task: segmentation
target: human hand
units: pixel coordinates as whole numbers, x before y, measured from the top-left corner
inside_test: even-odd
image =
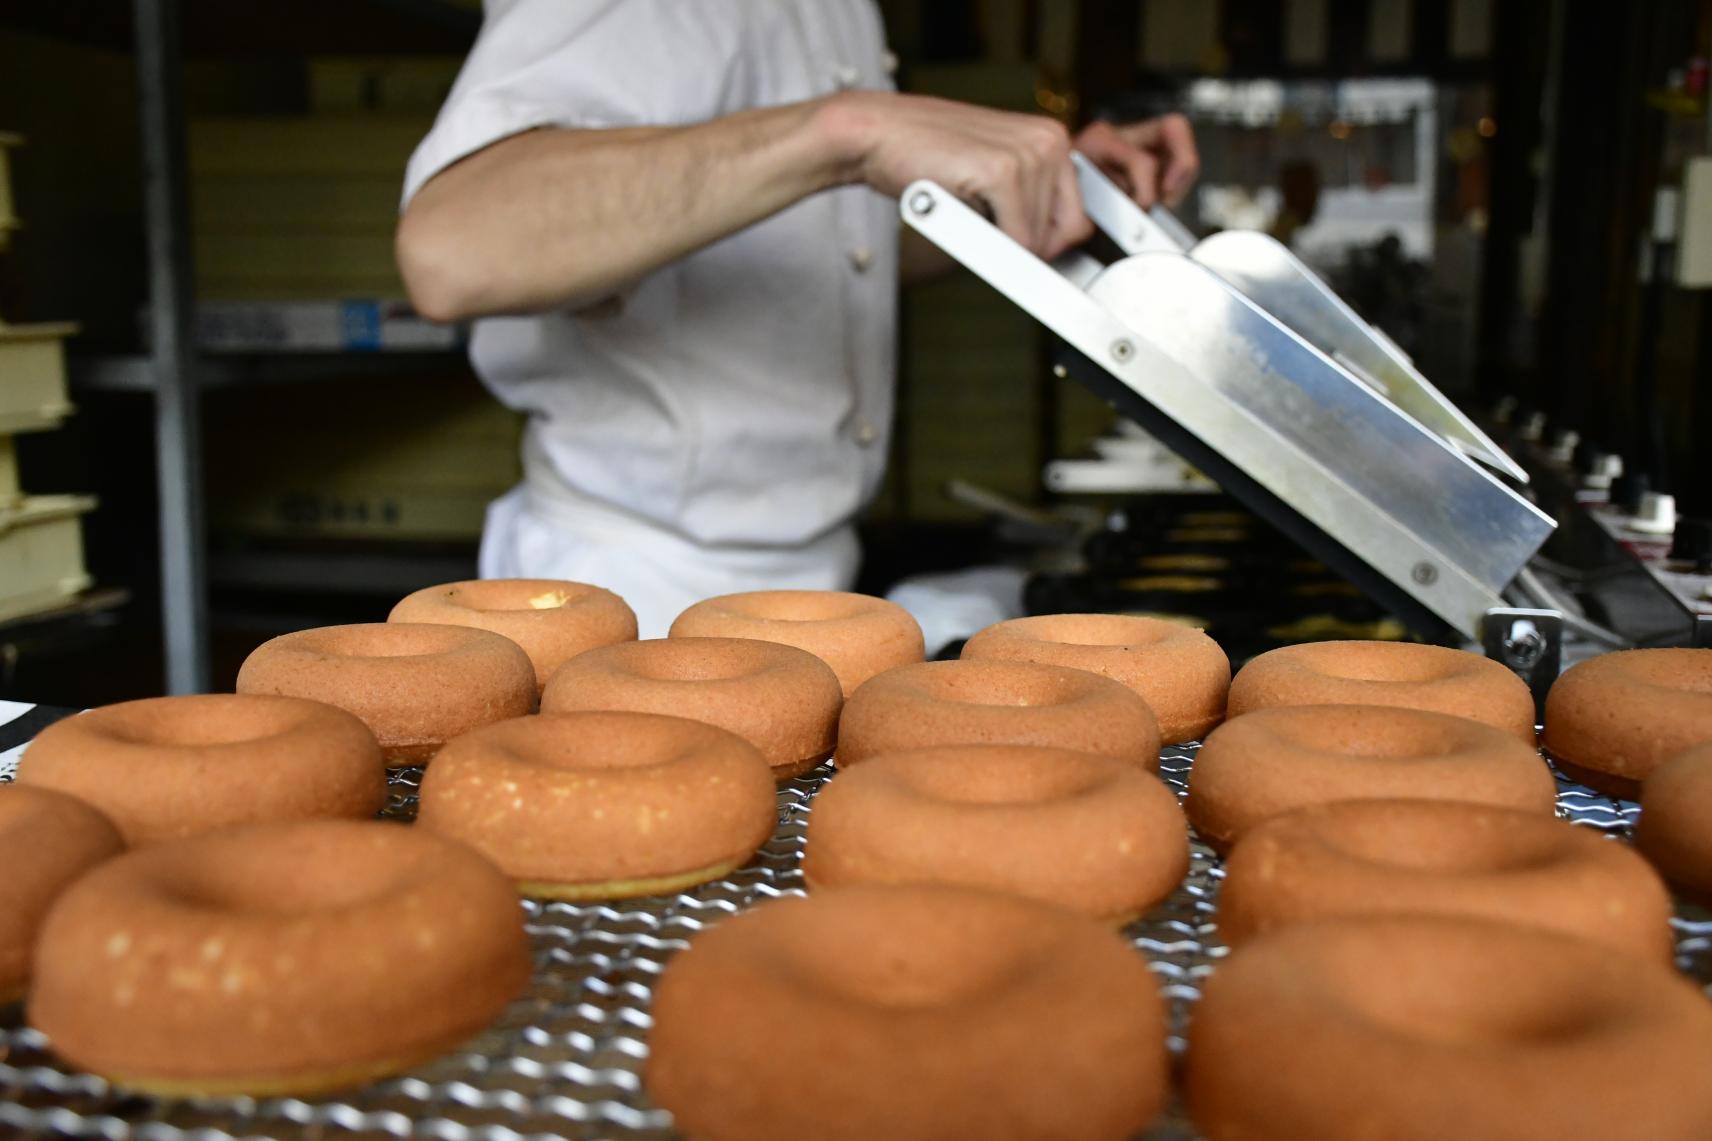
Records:
[[[1131,195],[1144,209],[1161,200],[1173,207],[1181,204],[1201,168],[1191,126],[1184,116],[1174,113],[1130,124],[1116,125],[1101,120],[1090,124],[1075,137],[1075,148],[1090,158]]]
[[[1002,111],[928,97],[873,91],[849,91],[837,97],[832,107],[854,169],[849,177],[896,197],[915,179],[932,179],[963,200],[987,212],[999,229],[1045,260],[1088,239],[1094,230],[1082,206],[1070,154],[1069,132],[1054,119]]]

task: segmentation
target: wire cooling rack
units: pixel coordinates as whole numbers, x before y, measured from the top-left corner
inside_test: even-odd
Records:
[[[62,1068],[16,1008],[0,1009],[0,1134],[143,1141],[235,1141],[241,1139],[437,1138],[446,1141],[519,1141],[536,1138],[672,1138],[670,1115],[652,1106],[641,1086],[652,989],[668,959],[701,929],[762,899],[803,890],[800,863],[812,798],[828,774],[823,769],[791,782],[778,792],[778,828],[754,860],[729,877],[674,896],[609,905],[524,902],[537,965],[529,988],[488,1031],[459,1050],[411,1073],[334,1097],[164,1101],[127,1095],[98,1078]],[[1170,1006],[1171,1047],[1180,1052],[1187,1015],[1203,979],[1225,952],[1212,922],[1221,871],[1216,855],[1196,842],[1188,878],[1163,905],[1123,930],[1159,974]],[[1613,800],[1559,778],[1559,814],[1583,825],[1626,839],[1639,813],[1635,804]],[[1712,916],[1686,908],[1676,918],[1679,965],[1704,987],[1712,983]],[[412,818],[420,769],[395,771],[386,817]],[[1161,774],[1181,796],[1197,745],[1167,748]],[[1146,1135],[1147,1141],[1186,1141],[1195,1134],[1176,1106]]]

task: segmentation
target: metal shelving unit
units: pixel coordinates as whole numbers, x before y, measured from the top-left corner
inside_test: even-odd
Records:
[[[310,353],[204,356],[196,350],[194,276],[190,235],[183,68],[187,32],[200,52],[449,50],[472,41],[480,24],[480,12],[445,0],[370,0],[365,6],[330,3],[279,5],[273,19],[252,17],[249,24],[221,5],[186,5],[179,0],[133,0],[129,30],[107,4],[74,3],[4,9],[5,21],[23,29],[134,50],[144,175],[143,190],[147,254],[149,352],[144,354],[73,361],[73,384],[84,390],[145,392],[153,395],[158,494],[163,627],[168,692],[204,692],[210,685],[208,574],[201,467],[200,395],[204,389],[256,383],[288,383],[337,376],[398,374],[460,357],[449,353]],[[401,41],[386,34],[388,24],[407,17],[421,34]]]

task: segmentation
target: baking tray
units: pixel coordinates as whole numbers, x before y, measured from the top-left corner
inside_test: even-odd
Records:
[[[333,1097],[162,1101],[123,1094],[98,1078],[62,1068],[13,1006],[0,1014],[0,1134],[25,1137],[61,1136],[146,1141],[224,1141],[253,1138],[436,1138],[445,1141],[520,1141],[527,1138],[672,1138],[670,1116],[650,1104],[641,1087],[652,989],[667,960],[701,929],[760,900],[802,890],[800,862],[812,796],[828,774],[823,768],[778,790],[779,828],[753,861],[730,877],[679,895],[610,905],[524,902],[537,965],[528,991],[483,1035],[413,1073]],[[1123,931],[1158,972],[1170,1006],[1171,1048],[1181,1051],[1187,1017],[1203,979],[1225,952],[1211,921],[1222,871],[1212,851],[1196,842],[1188,878],[1164,904]],[[1635,804],[1608,799],[1560,778],[1560,814],[1614,836],[1627,837],[1639,813]],[[1678,908],[1678,964],[1703,987],[1712,984],[1712,915],[1697,908]],[[413,817],[419,768],[395,771],[386,817],[403,820]],[[1181,796],[1197,745],[1167,747],[1161,774]],[[1150,1141],[1185,1141],[1195,1134],[1176,1106],[1144,1136]]]

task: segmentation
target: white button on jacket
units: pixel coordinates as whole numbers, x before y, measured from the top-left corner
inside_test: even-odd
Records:
[[[483,319],[472,329],[471,360],[499,400],[526,413],[525,482],[490,507],[480,560],[484,577],[539,576],[594,582],[622,594],[638,612],[644,637],[661,634],[680,609],[709,595],[770,587],[848,587],[858,556],[851,520],[880,484],[893,401],[897,218],[895,202],[855,186],[815,196],[632,284],[620,296],[575,312]],[[871,0],[488,0],[483,30],[431,131],[409,162],[404,200],[443,167],[506,136],[541,127],[689,125],[743,109],[810,99],[846,86],[890,87],[880,18]]]

